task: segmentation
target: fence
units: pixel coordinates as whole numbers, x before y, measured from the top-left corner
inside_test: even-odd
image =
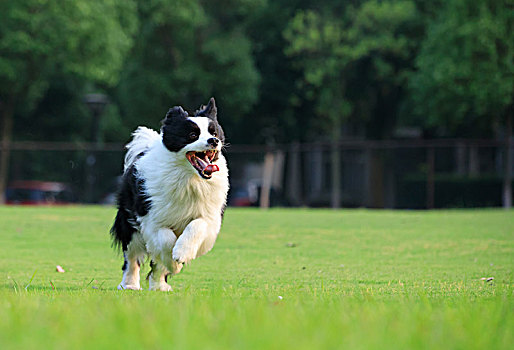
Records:
[[[393,208],[423,209],[427,208],[501,206],[504,189],[506,184],[504,180],[506,155],[505,143],[492,140],[413,140],[363,141],[344,141],[336,144],[322,143],[276,145],[272,147],[259,145],[233,145],[226,152],[231,174],[231,191],[228,204],[237,205],[304,206],[323,207],[338,205],[346,207]],[[123,145],[115,144],[24,142],[16,142],[11,145],[9,180],[37,180],[62,182],[70,185],[77,201],[112,203],[122,169]]]

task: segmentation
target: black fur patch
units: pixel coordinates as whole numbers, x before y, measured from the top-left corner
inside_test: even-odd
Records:
[[[173,152],[177,152],[185,146],[197,140],[200,135],[200,129],[198,125],[190,120],[187,119],[187,113],[183,114],[179,113],[170,113],[171,109],[166,118],[163,120],[162,125],[163,143],[167,149]],[[179,108],[182,110],[179,106],[174,108]]]
[[[214,121],[217,121],[217,109],[216,105],[215,100],[212,96],[207,105],[208,106],[201,106],[200,109],[195,112],[195,116],[204,117],[206,117]]]
[[[195,117],[205,117],[211,120],[209,124],[208,129],[209,133],[214,136],[221,140],[222,144],[225,142],[225,138],[223,130],[218,122],[217,117],[217,109],[216,104],[214,98],[211,98],[206,106],[201,106],[200,109],[195,112]]]
[[[225,138],[223,130],[219,124],[220,123],[218,123],[214,121],[210,121],[208,128],[209,133],[215,137],[217,137],[223,143],[225,142]]]
[[[197,124],[188,119],[189,117],[206,117],[211,120],[208,127],[209,133],[219,139],[224,143],[225,139],[223,130],[217,121],[217,109],[213,98],[212,97],[207,106],[202,106],[193,116],[184,111],[182,107],[176,106],[170,109],[162,123],[163,142],[167,149],[173,152],[177,152],[185,146],[197,140],[200,135],[200,130]]]
[[[150,260],[150,270],[147,275],[146,277],[146,281],[147,279],[148,281],[150,276],[154,270],[155,266],[155,262],[154,264],[153,260]]]
[[[113,241],[113,246],[119,248],[120,246],[124,252],[129,244],[136,229],[134,226],[137,222],[137,217],[145,216],[151,208],[151,202],[147,195],[144,194],[144,180],[137,177],[137,170],[133,164],[124,174],[121,187],[118,194],[118,211],[113,225],[110,231]]]

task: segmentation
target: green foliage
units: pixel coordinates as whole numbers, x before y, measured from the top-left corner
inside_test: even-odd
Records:
[[[493,123],[506,115],[508,108],[512,108],[514,95],[514,12],[507,1],[485,0],[475,1],[448,1],[436,19],[428,26],[426,38],[416,59],[417,71],[410,80],[413,103],[418,116],[426,126],[444,126],[453,132],[458,132],[463,129],[476,136],[491,130]]]
[[[22,1],[1,1],[0,9],[0,97],[15,96],[23,106],[29,100],[36,101],[45,92],[49,77],[57,71],[75,74],[87,80],[113,86],[117,81],[124,57],[132,43],[131,36],[136,27],[135,7],[132,1],[111,0],[107,1],[84,1],[68,0],[64,1],[24,0]]]
[[[83,207],[39,208],[1,207],[0,259],[0,338],[3,349],[56,348],[94,348],[269,349],[485,349],[510,349],[514,341],[513,286],[513,259],[514,249],[512,212],[501,210],[465,210],[443,211],[289,210],[227,209],[220,237],[212,252],[194,261],[170,281],[174,288],[172,293],[120,291],[115,289],[120,280],[122,258],[111,249],[108,230],[115,214],[114,207]],[[60,264],[66,272],[57,274],[55,266]],[[481,277],[495,277],[491,282],[482,281]],[[145,263],[143,275],[150,269]]]
[[[180,104],[193,109],[212,96],[216,97],[224,125],[232,142],[268,143],[318,139],[346,123],[353,136],[387,138],[399,123],[446,130],[449,136],[485,136],[511,107],[514,94],[513,13],[508,1],[434,0],[359,0],[353,1],[267,0],[145,0],[62,0],[0,1],[0,98],[5,105],[17,99],[16,121],[21,124],[39,114],[49,119],[37,123],[30,134],[17,135],[17,139],[62,139],[64,133],[70,139],[88,139],[89,114],[82,106],[81,97],[85,91],[97,88],[110,95],[111,105],[102,119],[105,141],[126,141],[128,132],[141,123],[158,129],[159,121],[170,106]]]
[[[379,2],[373,0],[365,2],[358,8],[349,6],[346,10],[342,21],[340,17],[324,16],[311,10],[299,12],[293,19],[285,35],[291,43],[287,50],[290,55],[304,54],[302,65],[305,69],[305,78],[307,82],[315,86],[322,86],[325,79],[345,76],[342,74],[352,63],[377,53],[386,57],[395,56],[402,58],[408,58],[408,38],[405,33],[399,32],[400,27],[414,18],[415,12],[414,4],[410,1],[395,1]],[[392,75],[392,68],[377,55],[374,65],[378,79],[384,79]]]
[[[305,141],[315,134],[316,130],[308,127],[312,119],[314,109],[311,102],[299,97],[301,93],[295,83],[303,74],[293,67],[293,59],[285,54],[284,49],[288,44],[282,34],[298,9],[302,7],[306,1],[302,0],[278,0],[269,2],[264,6],[260,7],[251,13],[247,27],[248,34],[253,44],[253,56],[262,79],[259,88],[259,99],[257,105],[248,113],[248,117],[241,121],[237,128],[236,136],[243,142],[265,143],[270,144],[276,142]]]
[[[66,74],[53,74],[49,79],[47,88],[45,93],[31,113],[22,113],[33,108],[26,108],[25,111],[20,111],[15,121],[15,139],[42,141],[81,141],[85,140],[89,141],[91,127],[90,114],[83,102],[84,83],[83,79]]]
[[[5,186],[8,180],[8,174],[10,150],[8,146],[13,138],[13,130],[26,132],[25,128],[17,128],[26,122],[20,118],[26,117],[30,118],[30,124],[38,129],[41,125],[36,122],[40,116],[30,115],[51,85],[51,79],[57,76],[67,76],[71,79],[79,79],[90,84],[96,83],[108,87],[117,83],[125,55],[132,45],[132,35],[137,26],[134,0],[64,0],[60,1],[42,0],[0,1],[0,124],[2,128],[2,142],[5,147],[0,154],[0,202],[3,201]],[[71,93],[74,101],[81,90]],[[71,135],[66,131],[63,135]],[[67,108],[71,104],[64,104]]]
[[[369,0],[356,6],[348,5],[344,10],[344,15],[328,11],[321,12],[313,10],[299,11],[283,34],[290,43],[285,52],[289,55],[297,57],[297,64],[304,74],[304,79],[300,82],[307,90],[307,96],[315,101],[319,115],[332,119],[332,123],[353,116],[366,121],[376,117],[379,109],[387,113],[382,113],[381,118],[394,118],[395,106],[388,108],[393,110],[388,114],[381,102],[389,98],[393,100],[398,98],[391,93],[405,82],[405,73],[409,66],[408,61],[416,44],[412,41],[410,30],[417,15],[415,4],[411,0],[391,1],[381,1]]]
[[[252,46],[240,25],[219,17],[200,1],[179,1],[175,2],[163,1],[139,1],[139,10],[142,26],[137,38],[137,43],[126,65],[118,93],[123,115],[128,124],[135,125],[142,123],[148,123],[155,127],[171,105],[181,104],[188,108],[197,108],[211,96],[215,96],[220,107],[220,117],[224,119],[225,124],[237,119],[251,108],[257,99],[257,89],[259,81],[259,74],[255,68],[251,54]],[[249,1],[241,1],[245,6]],[[238,1],[231,1],[236,6]]]

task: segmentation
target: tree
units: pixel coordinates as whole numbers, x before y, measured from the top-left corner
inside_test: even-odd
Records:
[[[389,136],[395,124],[403,91],[402,89],[417,43],[412,39],[417,13],[414,3],[410,0],[388,1],[368,0],[356,6],[351,5],[341,8],[341,5],[324,7],[320,10],[311,10],[299,11],[283,34],[289,42],[286,53],[296,58],[297,65],[303,72],[303,79],[298,82],[304,89],[306,98],[311,99],[316,107],[316,111],[321,120],[325,122],[324,129],[329,131],[330,138],[335,144],[341,138],[343,122],[354,121],[364,124],[367,136],[373,138],[383,138]],[[335,145],[332,152],[332,206],[339,206],[340,169],[338,149]],[[381,175],[372,171],[372,175]]]
[[[156,127],[169,107],[179,104],[189,108],[197,108],[201,102],[205,103],[210,96],[216,96],[216,100],[223,115],[224,127],[228,128],[253,106],[258,97],[257,90],[260,78],[252,60],[252,44],[246,35],[242,25],[231,17],[254,2],[237,0],[227,1],[223,4],[197,0],[189,1],[156,1],[150,2],[139,0],[138,7],[141,27],[136,39],[136,44],[125,66],[116,96],[124,118],[124,122],[132,128],[142,123]]]
[[[0,201],[3,203],[9,158],[14,112],[25,113],[31,110],[47,89],[50,76],[56,72],[63,72],[111,87],[117,82],[124,58],[132,44],[132,35],[137,26],[137,20],[133,1],[113,0],[106,1],[96,0],[67,0],[59,1],[22,0],[0,2],[0,119],[2,126],[2,149],[0,157]]]
[[[442,127],[459,136],[468,136],[481,137],[492,134],[495,125],[505,125],[506,144],[503,201],[505,207],[510,207],[512,199],[512,161],[512,121],[514,110],[514,13],[510,1],[484,0],[465,0],[447,2],[439,15],[428,27],[427,35],[416,61],[417,70],[410,79],[411,96],[414,112],[425,125],[432,127]]]
[[[409,77],[410,95],[414,112],[418,117],[418,121],[428,127],[444,127],[452,134],[462,136],[482,137],[492,132],[492,126],[506,117],[513,105],[514,91],[514,11],[508,7],[508,1],[486,0],[448,1],[434,21],[429,24],[426,37],[423,41],[416,63],[417,70]]]
[[[313,110],[312,103],[303,103],[303,99],[297,98],[299,91],[296,83],[304,73],[294,67],[292,63],[295,58],[288,55],[284,52],[284,47],[288,46],[288,42],[282,34],[297,11],[312,2],[307,0],[274,0],[267,3],[249,14],[246,26],[248,34],[253,44],[253,56],[261,78],[258,103],[249,111],[248,116],[238,127],[237,133],[243,135],[245,142],[264,143],[269,144],[275,142],[281,143],[308,140],[310,128],[304,126],[308,125]]]

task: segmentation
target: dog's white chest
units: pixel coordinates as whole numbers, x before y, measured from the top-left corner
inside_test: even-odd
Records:
[[[164,163],[158,161],[158,151],[142,158],[138,168],[144,180],[145,191],[151,203],[149,213],[142,218],[142,222],[151,223],[152,229],[165,227],[171,228],[178,237],[191,221],[200,218],[205,220],[218,227],[221,225],[221,212],[225,205],[229,186],[228,179],[228,171],[224,157],[221,155],[217,163],[220,169],[211,179],[207,180],[201,178],[192,171],[189,164],[171,159]]]

